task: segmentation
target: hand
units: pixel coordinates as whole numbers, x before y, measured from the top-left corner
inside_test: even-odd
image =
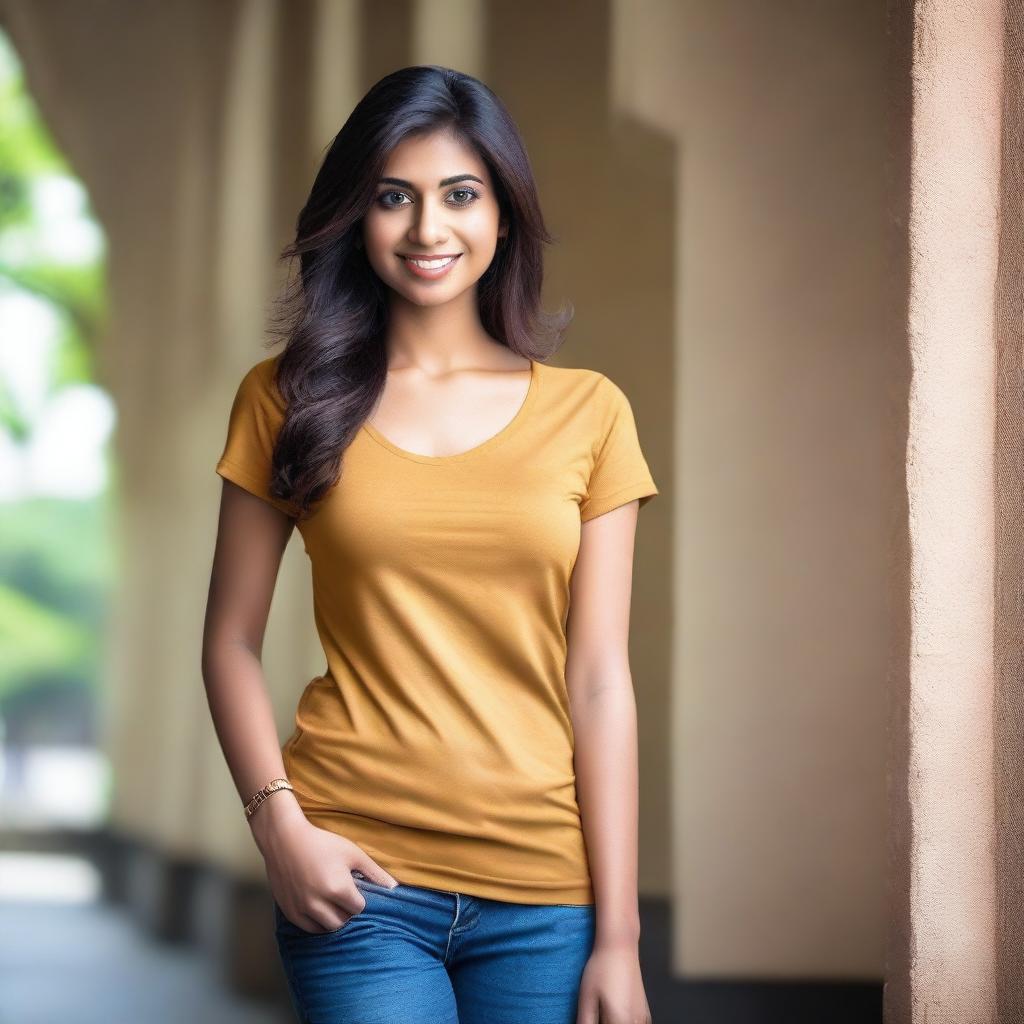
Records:
[[[357,870],[373,881],[391,887],[400,883],[361,848],[344,837],[312,825],[304,815],[295,799],[282,793],[272,796],[251,819],[253,833],[264,859],[272,894],[287,919],[304,931],[319,933],[340,929],[352,916],[364,910],[365,900],[352,880],[352,871]]]
[[[581,978],[576,1024],[651,1024],[651,1015],[642,979],[637,946],[633,941],[596,943]]]

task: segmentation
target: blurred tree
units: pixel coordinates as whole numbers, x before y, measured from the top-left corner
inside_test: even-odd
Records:
[[[0,32],[0,718],[9,716],[32,726],[17,732],[40,740],[83,735],[82,723],[55,719],[71,713],[90,722],[96,717],[86,712],[99,695],[106,617],[114,567],[105,422],[100,400],[110,407],[109,422],[113,421],[112,402],[93,385],[93,354],[107,311],[104,235],[89,207],[87,194],[58,150],[27,91],[20,64],[7,38]],[[62,495],[59,485],[81,471],[81,437],[95,437],[95,462],[105,467],[90,490],[81,485]]]

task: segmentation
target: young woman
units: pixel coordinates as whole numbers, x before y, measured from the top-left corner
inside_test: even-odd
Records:
[[[637,1024],[650,1019],[638,958],[636,717],[626,646],[637,508],[656,494],[626,395],[601,372],[546,365],[566,323],[541,314],[542,248],[548,241],[526,152],[508,111],[482,82],[447,68],[417,65],[386,76],[361,100],[327,152],[285,255],[301,262],[281,352],[252,366],[238,387],[217,472],[225,479],[204,638],[203,673],[218,736],[267,869],[278,945],[296,1010],[304,1021],[338,1024]],[[259,657],[282,552],[296,525],[310,559],[316,622],[327,664],[299,698],[293,734],[280,748]]]

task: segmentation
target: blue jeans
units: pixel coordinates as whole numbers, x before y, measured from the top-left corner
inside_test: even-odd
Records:
[[[353,880],[365,899],[365,909],[349,918],[340,929],[323,933],[308,932],[289,921],[274,901],[275,935],[294,1007],[302,1024],[575,1024],[580,978],[594,944],[595,906],[520,904],[407,884],[390,889],[353,872]]]

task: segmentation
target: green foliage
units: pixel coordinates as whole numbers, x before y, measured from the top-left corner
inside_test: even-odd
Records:
[[[33,213],[29,197],[32,180],[46,174],[70,174],[68,166],[54,143],[26,89],[20,64],[6,37],[0,32],[0,229],[19,223],[30,223]]]
[[[27,495],[19,500],[0,502],[0,704],[59,684],[96,690],[105,661],[104,649],[115,553],[111,530],[110,495],[105,493],[84,501]],[[0,32],[0,318],[4,302],[29,298],[46,308],[55,327],[48,332],[47,387],[51,399],[67,386],[93,381],[93,354],[108,315],[103,246],[84,257],[65,245],[64,226],[44,204],[45,189],[59,184],[72,199],[80,189],[26,89],[20,64],[6,37]],[[38,427],[36,410],[20,408],[12,380],[5,377],[0,361],[0,430],[15,447],[26,451]],[[36,339],[14,338],[0,326],[0,356],[8,344],[29,352]],[[92,219],[86,207],[77,221]]]

